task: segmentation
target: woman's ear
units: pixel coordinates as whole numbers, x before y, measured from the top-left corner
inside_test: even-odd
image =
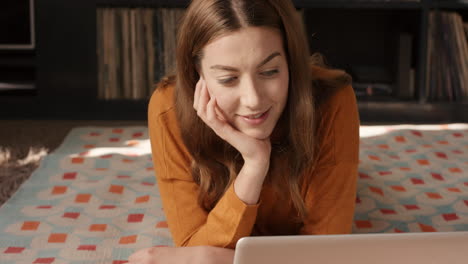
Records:
[[[203,72],[202,71],[197,69],[198,74],[200,78],[204,80],[205,79],[203,75]]]

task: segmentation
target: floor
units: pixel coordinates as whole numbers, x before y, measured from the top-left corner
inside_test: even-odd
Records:
[[[43,147],[51,151],[57,148],[71,129],[80,126],[118,126],[141,125],[146,126],[147,124],[146,120],[138,121],[103,121],[95,120],[91,121],[81,120],[77,121],[63,120],[0,120],[0,148],[10,149],[12,158],[16,158],[20,159],[25,157],[31,148],[39,148]]]

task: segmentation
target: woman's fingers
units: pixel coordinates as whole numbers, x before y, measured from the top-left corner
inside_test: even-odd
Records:
[[[217,135],[234,146],[236,146],[238,142],[239,137],[241,133],[233,128],[226,120],[224,116],[217,106],[217,102],[215,98],[212,98],[207,106],[207,120],[210,124],[210,125]]]
[[[198,98],[197,107],[197,114],[204,120],[205,120],[206,112],[206,107],[210,98],[208,92],[207,87],[206,89],[206,85],[203,80],[202,83],[200,87],[200,94]]]
[[[156,255],[156,250],[155,246],[150,248],[146,248],[139,250],[131,255],[128,260],[128,264],[144,264],[155,263]]]
[[[210,97],[208,89],[204,81],[203,81],[200,89],[201,89],[198,103],[198,107],[197,114],[208,126],[212,128],[215,133],[224,140],[235,146],[237,142],[237,137],[240,133],[233,128],[226,120],[224,116],[217,106],[217,102],[215,97]]]
[[[139,263],[143,261],[145,257],[146,253],[145,249],[141,250],[140,250],[134,253],[129,257],[128,262],[132,264],[135,263]]]

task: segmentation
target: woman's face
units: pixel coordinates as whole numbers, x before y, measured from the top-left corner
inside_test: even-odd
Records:
[[[270,136],[286,104],[288,92],[289,76],[287,61],[279,31],[264,27],[248,27],[218,38],[206,45],[203,50],[204,56],[201,62],[202,74],[205,80],[211,97],[215,97],[219,108],[229,123],[243,133],[258,139],[264,139]]]

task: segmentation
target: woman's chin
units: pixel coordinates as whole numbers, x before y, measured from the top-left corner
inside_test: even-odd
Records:
[[[269,138],[271,134],[272,131],[259,130],[255,129],[247,129],[249,130],[241,131],[241,132],[253,138],[255,138],[259,140],[263,140]]]

